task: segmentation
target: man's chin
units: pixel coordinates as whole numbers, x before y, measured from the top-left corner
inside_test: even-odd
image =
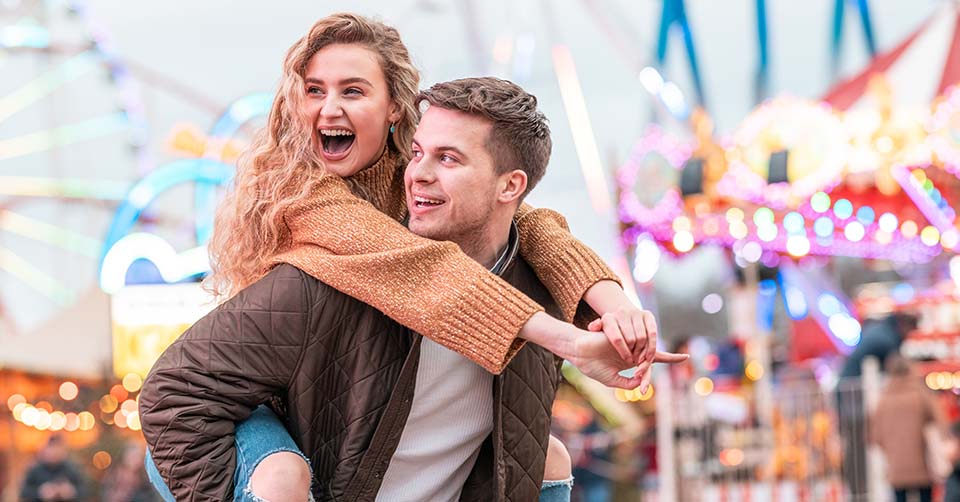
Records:
[[[443,238],[444,232],[442,228],[438,225],[433,225],[427,222],[412,220],[408,223],[408,229],[413,233],[419,236],[435,240],[447,240]]]

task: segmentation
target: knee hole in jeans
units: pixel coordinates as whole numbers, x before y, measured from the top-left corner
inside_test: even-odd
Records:
[[[306,502],[309,498],[311,478],[310,468],[304,458],[295,453],[287,451],[281,451],[264,457],[255,468],[251,476],[248,488],[255,497],[271,502],[288,501],[297,501]]]

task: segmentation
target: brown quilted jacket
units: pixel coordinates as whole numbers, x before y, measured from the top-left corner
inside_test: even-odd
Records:
[[[318,500],[373,501],[399,439],[410,408],[419,357],[419,336],[393,321],[379,311],[324,284],[293,266],[283,264],[199,321],[166,350],[146,378],[139,400],[143,431],[158,469],[178,501],[229,501],[236,462],[234,423],[245,419],[260,404],[271,402],[314,467],[314,495]],[[494,382],[494,431],[485,443],[463,491],[463,500],[538,500],[548,442],[551,408],[559,378],[559,360],[545,349],[530,343],[524,345]],[[515,253],[502,277],[554,315],[560,315],[555,303],[530,267]]]

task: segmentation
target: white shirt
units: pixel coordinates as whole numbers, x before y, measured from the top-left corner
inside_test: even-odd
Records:
[[[376,500],[388,502],[432,502],[455,501],[459,499],[465,482],[473,468],[481,446],[493,429],[493,375],[472,361],[428,339],[423,337],[415,389],[410,412],[396,451],[385,474]],[[509,244],[490,271],[499,274],[504,266],[511,245]],[[515,229],[511,228],[511,244],[515,238]]]

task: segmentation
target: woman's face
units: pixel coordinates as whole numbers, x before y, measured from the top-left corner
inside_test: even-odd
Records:
[[[380,157],[385,146],[390,125],[400,119],[399,107],[391,100],[388,86],[376,53],[362,46],[349,44],[335,44],[322,48],[309,60],[304,77],[307,113],[314,127],[315,143],[328,171],[341,177],[351,176],[375,163]]]

